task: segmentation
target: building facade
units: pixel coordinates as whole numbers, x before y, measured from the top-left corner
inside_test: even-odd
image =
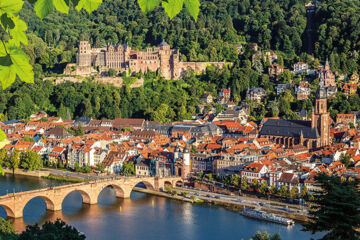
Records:
[[[191,69],[198,73],[205,72],[207,65],[214,65],[222,68],[225,62],[181,62],[179,59],[179,51],[175,49],[171,49],[169,44],[168,44],[163,40],[156,48],[147,48],[146,51],[134,50],[129,46],[125,44],[109,45],[105,48],[92,48],[88,41],[80,41],[77,57],[76,68],[79,68],[75,71],[76,75],[90,74],[95,66],[100,72],[111,68],[119,72],[124,72],[132,74],[140,72],[144,73],[149,70],[154,71],[158,71],[165,79],[180,79],[186,70]],[[67,67],[64,74],[73,74]]]

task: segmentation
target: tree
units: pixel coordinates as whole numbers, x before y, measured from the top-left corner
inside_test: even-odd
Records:
[[[74,168],[75,171],[77,172],[81,172],[81,169],[78,162],[76,162]]]
[[[264,195],[266,195],[269,191],[269,187],[266,181],[263,181],[261,184],[260,189],[260,193]]]
[[[310,214],[310,221],[305,224],[304,230],[312,232],[313,234],[317,232],[324,232],[325,234],[322,238],[323,240],[328,239],[360,239],[360,233],[358,230],[360,227],[360,210],[359,206],[360,198],[360,191],[357,189],[359,182],[351,178],[346,179],[336,176],[328,176],[325,174],[320,174],[314,178],[320,185],[323,191],[319,194],[315,196],[314,204],[311,209]]]
[[[296,187],[298,186],[293,186],[291,189],[289,194],[290,198],[294,199],[298,198],[299,192],[298,188]]]
[[[277,193],[277,188],[275,184],[273,184],[270,189],[270,194],[272,194],[273,195]]]
[[[304,185],[302,189],[301,194],[300,193],[301,198],[307,199],[309,195],[309,193],[307,187]]]
[[[47,222],[41,226],[41,229],[37,224],[33,225],[29,225],[27,226],[25,231],[24,231],[18,236],[18,240],[39,239],[43,239],[66,240],[70,239],[75,240],[84,240],[87,238],[75,228],[67,224],[63,221],[59,219],[58,219],[54,222]]]
[[[8,168],[13,170],[13,175],[16,168],[17,170],[20,164],[20,152],[15,150],[15,151],[12,152],[8,158],[6,158],[5,166]]]
[[[283,185],[280,187],[279,193],[281,197],[286,198],[289,196],[289,191],[287,186]]]
[[[346,153],[345,154],[341,154],[340,158],[340,162],[344,164],[347,169],[351,163],[351,156]]]
[[[83,130],[82,124],[79,124],[76,130],[75,131],[75,136],[83,136],[85,134]]]
[[[10,220],[5,220],[4,218],[0,218],[0,239],[16,239],[16,231]]]
[[[238,187],[238,186],[240,182],[240,176],[236,174],[233,174],[231,177],[231,185],[236,186],[234,187]]]
[[[6,140],[7,137],[5,133],[4,132],[0,130],[0,142]]]
[[[247,190],[248,186],[248,180],[246,176],[242,178],[241,181],[241,189],[244,190],[242,191]]]
[[[204,174],[203,171],[201,171],[198,173],[198,177],[201,179],[203,179]]]
[[[251,187],[255,190],[257,190],[259,187],[259,183],[257,179],[255,178],[254,178],[251,183]]]
[[[267,232],[263,232],[263,233],[259,231],[258,231],[254,237],[250,238],[250,240],[281,240],[280,235],[281,234],[277,233],[271,236]]]
[[[135,169],[134,162],[130,161],[123,163],[122,172],[122,174],[125,176],[131,176],[135,175]]]
[[[98,171],[104,171],[105,167],[103,163],[101,163],[97,165],[96,168]]]
[[[3,171],[2,167],[4,164],[6,160],[7,154],[7,150],[4,148],[0,150],[0,174],[4,175],[4,171]]]
[[[208,173],[210,174],[207,174],[208,180],[209,181],[213,181],[213,178],[212,173]]]
[[[111,67],[108,71],[108,75],[111,77],[115,77],[117,75],[117,71],[112,68]]]
[[[40,155],[35,152],[34,152],[30,150],[27,151],[22,153],[20,159],[22,169],[23,168],[27,170],[32,171],[36,170],[42,167],[42,160]]]

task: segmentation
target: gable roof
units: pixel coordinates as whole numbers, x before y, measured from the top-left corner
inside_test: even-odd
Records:
[[[316,128],[311,128],[311,122],[309,121],[290,120],[276,119],[268,119],[264,124],[261,130],[260,131],[260,135],[286,136],[291,137],[299,137],[302,133],[304,138],[308,138],[315,139],[319,138],[319,134]]]

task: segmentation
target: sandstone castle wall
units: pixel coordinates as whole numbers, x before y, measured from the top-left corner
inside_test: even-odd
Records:
[[[192,69],[197,73],[204,73],[207,66],[214,65],[222,68],[225,63],[223,62],[179,62],[179,52],[175,49],[170,49],[170,46],[164,41],[155,48],[147,48],[146,51],[132,50],[128,45],[110,45],[106,48],[91,48],[90,44],[86,41],[81,41],[79,47],[76,64],[68,64],[64,71],[64,74],[69,75],[78,75],[82,76],[91,75],[111,68],[119,72],[124,72],[132,74],[140,72],[144,73],[149,70],[153,71],[157,71],[166,79],[180,79],[186,70]]]

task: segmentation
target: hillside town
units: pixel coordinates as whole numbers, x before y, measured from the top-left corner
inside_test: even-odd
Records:
[[[249,106],[244,102],[236,106],[231,100],[231,89],[221,89],[216,100],[209,94],[204,94],[201,98],[204,103],[202,113],[195,116],[193,120],[187,120],[168,123],[162,123],[140,119],[121,118],[97,120],[84,117],[73,120],[65,120],[60,117],[52,117],[43,112],[32,114],[29,121],[14,120],[1,122],[0,127],[6,133],[8,143],[3,147],[8,151],[32,151],[40,154],[46,166],[75,169],[89,166],[92,172],[108,174],[122,174],[125,164],[134,163],[134,171],[129,173],[138,176],[179,176],[185,179],[202,174],[216,175],[219,180],[236,174],[249,183],[255,181],[264,182],[279,189],[284,185],[290,189],[296,187],[300,193],[305,186],[310,193],[319,190],[314,177],[321,173],[349,178],[360,178],[360,132],[356,127],[358,123],[358,112],[347,114],[337,114],[336,119],[331,119],[327,109],[327,98],[331,96],[335,82],[327,61],[325,66],[316,71],[319,76],[320,82],[315,95],[315,106],[309,118],[306,113],[300,120],[287,120],[276,117],[264,118],[258,124],[250,120]],[[265,89],[248,89],[248,100],[261,102]],[[306,98],[308,92],[308,82],[301,82],[295,89],[299,98]],[[214,102],[221,103],[225,109],[216,114],[216,109],[204,107]],[[308,71],[305,63],[294,64],[294,71]],[[358,75],[354,74],[351,78],[351,84],[357,84]],[[294,88],[291,86],[278,86],[278,92],[283,92],[282,88]],[[275,57],[271,53],[268,57]]]

